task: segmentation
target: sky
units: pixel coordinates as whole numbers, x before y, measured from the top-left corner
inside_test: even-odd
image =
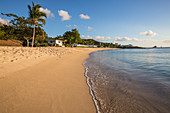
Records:
[[[34,0],[34,4],[39,4],[43,7],[39,10],[47,14],[46,25],[43,27],[47,33],[51,37],[55,37],[58,35],[63,35],[67,31],[77,28],[82,38],[87,39],[93,39],[104,42],[114,43],[118,43],[124,45],[133,44],[131,45],[146,47],[151,47],[156,46],[161,47],[170,47],[170,0]],[[28,12],[27,3],[32,5],[32,0],[2,0],[0,4],[0,12],[7,13],[13,13],[19,16],[23,16],[27,17],[29,16]],[[0,22],[7,24],[12,18],[7,17],[3,15],[0,15]]]

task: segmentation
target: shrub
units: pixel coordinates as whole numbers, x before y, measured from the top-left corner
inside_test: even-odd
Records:
[[[39,47],[41,45],[39,43],[35,43],[34,45],[35,47]]]
[[[59,44],[55,44],[55,47],[59,47]]]
[[[49,45],[46,43],[42,43],[43,48],[44,47],[47,47]]]
[[[49,46],[53,46],[53,43],[49,43]]]
[[[70,47],[70,44],[66,44],[66,47]]]
[[[102,46],[100,45],[96,46],[99,48]]]

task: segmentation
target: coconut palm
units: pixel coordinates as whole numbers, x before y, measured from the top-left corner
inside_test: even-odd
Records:
[[[47,18],[47,15],[44,13],[39,11],[39,8],[41,8],[41,5],[39,4],[34,5],[33,1],[32,4],[32,9],[31,7],[28,3],[29,14],[29,18],[32,22],[33,27],[33,31],[32,44],[32,48],[34,44],[35,34],[35,27],[36,25],[40,27],[41,25],[41,28],[43,24],[44,26],[46,21],[45,22],[44,17]],[[42,24],[39,24],[40,21]]]

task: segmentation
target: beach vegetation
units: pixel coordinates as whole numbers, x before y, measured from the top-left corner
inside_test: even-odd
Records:
[[[4,25],[2,26],[0,26],[0,39],[2,40],[15,39],[17,38],[12,34],[14,34],[14,30],[12,26]]]
[[[47,15],[39,10],[41,7],[41,5],[39,4],[34,4],[34,2],[32,2],[32,7],[28,4],[27,4],[29,11],[29,17],[27,18],[23,16],[20,17],[15,14],[9,13],[11,14],[6,14],[0,13],[3,15],[5,15],[9,17],[13,17],[13,18],[9,23],[8,25],[2,25],[4,24],[0,23],[0,40],[6,40],[13,39],[18,40],[23,42],[23,46],[28,46],[37,47],[41,45],[42,46],[55,46],[52,44],[50,44],[48,40],[52,40],[56,39],[57,40],[61,40],[66,47],[73,47],[76,45],[74,44],[89,45],[85,47],[93,47],[94,44],[96,48],[97,47],[116,48],[122,48],[122,46],[120,44],[116,43],[115,44],[111,43],[106,43],[94,40],[95,39],[82,39],[78,30],[76,29],[72,29],[71,31],[67,31],[62,35],[56,36],[58,37],[52,38],[48,37],[47,33],[42,28],[45,24],[46,23],[45,19],[47,16]],[[35,42],[35,46],[34,46],[34,42]],[[57,46],[59,45],[54,45]]]
[[[49,46],[53,46],[54,44],[53,43],[49,43]]]
[[[55,44],[55,47],[60,47],[59,44]]]
[[[36,26],[41,27],[44,25],[45,25],[46,22],[44,18],[47,18],[47,16],[44,12],[40,12],[39,8],[41,8],[41,5],[39,4],[34,5],[34,2],[32,2],[32,8],[28,3],[27,6],[28,4],[29,14],[29,18],[27,19],[31,20],[33,26],[33,30],[32,43],[32,48],[34,44],[35,32],[35,28]]]
[[[102,46],[100,45],[96,46],[99,48]]]
[[[63,36],[63,39],[61,39],[65,42],[63,43],[69,44],[73,47],[75,43],[77,44],[82,42],[82,38],[81,40],[80,35],[77,29],[72,29],[72,31],[66,31]]]
[[[40,43],[35,43],[34,46],[36,47],[40,47]]]
[[[19,40],[23,42],[23,45],[27,45],[28,48],[29,44],[29,41],[33,39],[32,38],[33,28],[31,27],[32,23],[28,18],[27,20],[24,16],[20,17],[16,15],[11,13],[10,14],[6,14],[0,13],[3,15],[5,15],[9,17],[13,17],[14,18],[10,21],[10,25],[6,25],[0,26],[1,31],[0,32],[0,39],[6,40],[10,39],[14,39]],[[36,29],[36,33],[35,34],[37,37],[41,37],[42,40],[43,33],[44,35],[43,29],[42,29],[39,27],[34,28]]]
[[[48,45],[48,43],[42,43],[43,48],[44,47],[47,47]]]
[[[13,30],[12,37],[16,37],[16,39],[21,40],[25,40],[27,44],[28,47],[29,45],[29,40],[31,39],[32,31],[31,33],[32,29],[30,25],[31,23],[31,21],[30,21],[24,17],[22,17],[24,16],[20,17],[16,15],[11,13],[10,14],[6,14],[0,13],[3,15],[5,15],[9,17],[13,17],[13,20],[10,21],[11,26]]]
[[[65,44],[65,47],[70,47],[70,44]]]
[[[53,39],[62,40],[64,45],[66,46],[64,47],[74,47],[75,44],[90,45],[96,45],[99,49],[100,47],[113,48],[121,48],[122,46],[120,44],[116,43],[115,44],[111,43],[106,43],[97,41],[93,39],[81,39],[80,36],[79,31],[77,29],[73,29],[70,31],[66,31],[63,35],[63,36],[60,35],[54,38],[50,38],[50,37],[47,39],[51,40]]]

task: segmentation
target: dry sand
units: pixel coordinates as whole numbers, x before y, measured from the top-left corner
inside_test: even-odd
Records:
[[[90,52],[96,51],[101,49],[93,48],[95,49],[89,48],[49,48],[51,47],[43,48],[34,48],[12,47],[0,47],[0,113],[95,113],[96,111],[92,98],[89,92],[89,88],[86,83],[86,79],[84,75],[85,70],[82,64],[87,57]]]

